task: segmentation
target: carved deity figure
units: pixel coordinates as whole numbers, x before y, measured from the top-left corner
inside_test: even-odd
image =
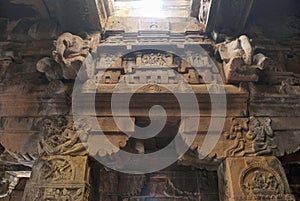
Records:
[[[259,120],[254,117],[250,117],[249,120],[245,121],[243,126],[239,124],[235,119],[227,138],[234,141],[233,146],[227,150],[227,156],[258,156],[271,154],[273,149],[278,148],[272,144],[272,138],[275,136],[271,127],[271,118],[266,118],[264,122],[261,123]]]

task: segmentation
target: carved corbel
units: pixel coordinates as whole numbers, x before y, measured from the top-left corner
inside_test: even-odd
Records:
[[[85,40],[80,37],[67,32],[59,36],[57,40],[53,42],[56,48],[53,52],[53,57],[56,62],[61,66],[63,74],[64,79],[75,79],[79,70],[80,69],[83,62],[87,56],[90,51],[92,45],[91,43],[91,39],[89,40]]]
[[[265,67],[265,61],[268,59],[264,55],[260,53],[253,56],[253,48],[251,44],[250,40],[247,36],[243,35],[238,38],[238,39],[228,42],[221,43],[216,45],[217,50],[222,61],[226,80],[227,83],[250,82],[257,82],[259,79],[259,75],[261,69],[262,71]]]

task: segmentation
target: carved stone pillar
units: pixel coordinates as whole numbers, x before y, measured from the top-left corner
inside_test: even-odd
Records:
[[[74,157],[68,156],[58,156],[52,156],[41,158],[35,166],[34,166],[31,178],[29,182],[26,186],[25,193],[22,201],[35,201],[58,200],[86,201],[89,200],[90,189],[89,182],[89,175],[90,169],[88,165],[88,156],[78,156]]]
[[[86,131],[81,130],[81,131],[76,130],[73,121],[64,116],[45,117],[41,122],[43,129],[39,145],[39,158],[33,167],[32,175],[26,186],[25,192],[23,197],[23,201],[38,201],[59,200],[88,201],[90,192],[90,168],[87,153],[79,137],[81,135],[85,135]]]
[[[220,197],[222,201],[256,201],[260,200],[273,201],[295,201],[295,197],[291,193],[287,179],[283,168],[280,162],[276,157],[271,156],[269,157],[242,157],[228,158],[223,162],[219,168],[218,172],[219,176],[219,186],[223,188],[220,189]]]

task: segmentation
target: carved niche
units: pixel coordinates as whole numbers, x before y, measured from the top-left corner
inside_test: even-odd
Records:
[[[246,82],[257,82],[259,79],[259,70],[263,70],[265,67],[265,61],[268,59],[262,54],[253,55],[253,48],[250,42],[250,40],[246,35],[242,35],[237,39],[233,41],[227,41],[216,45],[217,50],[223,63],[223,67],[227,83]]]
[[[273,136],[274,138],[274,133],[271,126],[271,118],[266,118],[263,122],[254,117],[250,117],[247,121],[239,122],[235,119],[233,119],[232,125],[230,129],[229,133],[227,133],[227,140],[233,140],[234,142],[233,146],[226,150],[226,156],[254,156],[271,155],[274,149],[278,148],[272,143]]]

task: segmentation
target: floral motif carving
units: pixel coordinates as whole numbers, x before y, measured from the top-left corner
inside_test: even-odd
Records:
[[[272,144],[272,140],[274,136],[274,133],[271,127],[271,118],[265,118],[264,122],[260,122],[256,117],[250,117],[249,119],[241,124],[235,119],[233,119],[233,124],[230,130],[226,137],[230,140],[234,140],[234,145],[226,151],[227,156],[256,156],[267,155],[272,153],[273,149],[278,148]]]

